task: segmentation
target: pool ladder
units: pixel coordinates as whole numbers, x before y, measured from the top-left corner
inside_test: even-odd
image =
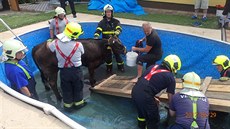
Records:
[[[5,22],[4,20],[0,18],[0,20],[5,27],[14,35],[17,39],[23,43],[23,40],[22,42],[21,38],[18,37],[12,30]],[[28,66],[28,60],[26,56],[25,57],[25,61]],[[0,42],[0,48],[2,46],[3,42],[1,41],[0,40],[1,44]]]

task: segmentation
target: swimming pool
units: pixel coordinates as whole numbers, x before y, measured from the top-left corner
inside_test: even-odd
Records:
[[[173,32],[162,30],[157,30],[158,33],[162,41],[163,49],[164,53],[163,57],[169,54],[177,54],[181,58],[182,62],[182,68],[179,72],[183,74],[190,71],[194,71],[200,75],[202,79],[207,76],[211,76],[214,78],[219,78],[219,74],[215,68],[212,64],[212,60],[214,59],[216,55],[223,54],[229,56],[230,45],[223,42],[191,35]],[[72,114],[66,114],[71,118],[75,120],[79,123],[88,128],[97,129],[95,128],[102,129],[118,128],[121,129],[132,128],[132,129],[136,128],[136,112],[132,105],[132,102],[128,99],[121,98],[95,94],[91,94],[88,98],[89,105],[85,108],[78,111]],[[32,59],[31,54],[32,47],[47,40],[49,37],[49,28],[43,28],[38,30],[27,33],[20,36],[24,43],[29,49],[29,51],[27,54],[27,60],[30,67],[35,73],[38,71]],[[135,26],[126,25],[122,25],[123,31],[120,37],[122,41],[127,47],[129,51],[134,44],[135,46],[135,41],[145,36],[141,27]],[[97,25],[97,23],[80,23],[82,26],[85,33],[79,38],[92,38]],[[53,92],[45,93],[43,88],[40,83],[42,89],[40,89],[39,95],[43,96],[43,100],[50,103],[54,104],[56,106],[61,106],[55,102],[51,102],[44,97],[50,96]],[[4,83],[7,83],[3,70],[3,65],[1,64],[1,69],[0,73],[1,79]],[[53,97],[51,101],[55,100]]]

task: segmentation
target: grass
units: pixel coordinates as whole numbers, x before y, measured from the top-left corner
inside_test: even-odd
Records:
[[[147,15],[143,15],[139,16],[129,13],[115,13],[115,17],[120,18],[124,18],[136,20],[141,20],[155,22],[172,24],[188,26],[192,26],[193,21],[190,16],[183,14],[175,14],[155,13],[148,13]],[[12,29],[16,28],[35,23],[48,20],[52,18],[54,16],[54,12],[42,13],[37,13],[39,12],[33,13],[24,12],[20,12],[18,13],[11,14],[3,16],[5,15],[0,16]],[[102,13],[101,11],[89,10],[87,8],[87,4],[76,4],[75,7],[77,12],[80,13],[84,13],[97,15],[101,15]],[[213,16],[209,16],[211,17],[208,17],[208,21],[204,22],[201,27],[202,28],[218,29],[217,17]],[[1,23],[0,26],[0,32],[6,31],[7,30]],[[67,12],[70,12],[69,6],[67,6]]]

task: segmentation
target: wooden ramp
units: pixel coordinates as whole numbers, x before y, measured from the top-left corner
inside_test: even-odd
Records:
[[[201,91],[208,97],[210,106],[210,110],[226,112],[230,112],[230,80],[225,82],[220,82],[219,80],[213,79],[210,77],[206,77],[202,82],[203,85]],[[114,74],[97,85],[93,88],[91,88],[94,92],[105,94],[117,96],[131,98],[131,92],[132,88],[135,84],[129,81],[134,77],[126,76],[118,76]],[[159,96],[161,101],[167,101],[167,95],[165,91],[164,91],[160,93],[156,96]],[[176,81],[176,92],[180,91],[182,88],[182,82],[179,78]]]

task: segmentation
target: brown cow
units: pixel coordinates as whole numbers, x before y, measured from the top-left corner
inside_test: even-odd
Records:
[[[94,70],[104,63],[105,58],[106,54],[105,51],[109,45],[112,49],[114,53],[123,54],[125,54],[126,50],[125,46],[123,45],[117,37],[112,37],[109,39],[78,39],[77,41],[82,43],[84,48],[85,52],[82,56],[82,65],[87,67],[88,68],[89,76],[90,74],[89,79],[91,86],[95,85],[96,81],[94,78]],[[53,53],[46,47],[47,41],[36,46],[32,49],[32,55],[33,59],[39,70],[41,74],[42,82],[44,83],[45,87],[46,90],[50,90],[50,86],[52,89],[57,99],[57,100],[61,100],[62,98],[57,88],[58,65],[57,57],[56,59],[55,53]]]

